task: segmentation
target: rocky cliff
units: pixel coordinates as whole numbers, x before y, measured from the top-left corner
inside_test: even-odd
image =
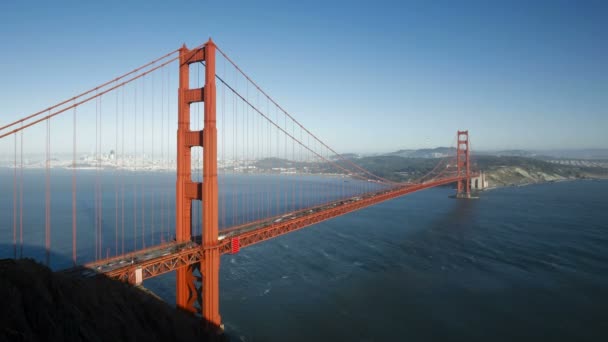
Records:
[[[32,260],[0,259],[0,297],[3,301],[0,307],[0,341],[189,341],[210,340],[209,336],[204,333],[200,319],[186,313],[177,310],[140,289],[103,277],[85,279],[53,272]]]

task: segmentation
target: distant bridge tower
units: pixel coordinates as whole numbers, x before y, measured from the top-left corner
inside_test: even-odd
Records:
[[[180,268],[176,272],[176,303],[179,308],[192,312],[200,311],[204,320],[212,327],[219,327],[221,323],[219,311],[219,270],[220,258],[218,242],[218,201],[217,156],[216,102],[215,59],[216,47],[211,38],[203,47],[190,50],[184,45],[180,50],[178,102],[177,157],[176,208],[176,242],[189,242],[192,238],[192,201],[201,201],[202,209],[202,225],[203,229],[201,247],[203,251],[200,263]],[[203,147],[203,182],[193,182],[191,176],[191,148],[197,146]],[[203,88],[189,89],[190,64],[204,61],[206,65],[205,72],[205,83]],[[190,131],[190,103],[204,102],[204,126],[202,131]],[[197,270],[201,277],[196,277]]]
[[[470,172],[470,147],[468,134],[468,130],[466,131],[457,131],[457,176],[465,176],[465,179],[458,181],[457,186],[457,198],[470,198],[470,183],[471,179]]]

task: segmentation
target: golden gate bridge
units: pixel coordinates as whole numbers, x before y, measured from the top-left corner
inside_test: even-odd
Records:
[[[457,197],[470,197],[470,181],[475,175],[471,169],[468,131],[456,131],[456,154],[443,158],[428,172],[406,182],[397,182],[384,175],[378,175],[358,165],[355,159],[342,156],[307,129],[269,95],[211,40],[190,50],[184,46],[92,89],[0,127],[0,149],[5,155],[4,161],[10,170],[12,189],[2,189],[5,218],[0,239],[13,247],[12,257],[22,257],[27,236],[43,236],[47,265],[52,251],[71,252],[71,268],[64,271],[82,275],[101,274],[134,284],[171,271],[176,273],[176,303],[178,307],[201,315],[210,328],[221,326],[219,302],[219,276],[220,256],[326,220],[421,190],[456,183]],[[167,177],[164,186],[144,181],[144,174],[176,174],[176,178]],[[33,169],[43,176],[34,182],[27,178]],[[59,171],[66,182],[55,184],[54,177]],[[44,222],[31,221],[44,212]],[[252,183],[264,176],[261,186]],[[61,242],[71,240],[71,245]]]

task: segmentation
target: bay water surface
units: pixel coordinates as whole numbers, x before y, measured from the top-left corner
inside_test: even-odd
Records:
[[[235,341],[487,341],[607,341],[608,334],[608,181],[575,181],[495,189],[482,193],[478,200],[457,200],[448,198],[455,190],[446,187],[426,190],[380,204],[244,249],[239,254],[222,256],[220,272],[220,309],[227,333]],[[39,192],[44,186],[43,172],[28,170],[25,174],[25,207],[35,209],[25,219],[23,255],[43,260],[44,232],[44,198],[27,194]],[[13,257],[13,172],[6,169],[0,171],[0,211],[1,257]],[[57,232],[71,230],[71,211],[59,215],[53,210],[53,253],[50,263],[55,270],[71,265],[71,235]],[[148,206],[161,205],[158,193],[173,197],[174,174],[140,176],[141,184],[148,184],[150,200]],[[79,177],[78,204],[80,225],[86,227],[94,217],[91,181],[84,171]],[[149,217],[156,228],[142,239],[126,236],[128,248],[172,238],[169,231],[175,217]],[[145,286],[170,303],[175,303],[174,273],[144,281]],[[79,229],[79,259],[92,259],[94,228]],[[112,231],[115,194],[111,186],[102,197],[108,232]],[[59,175],[67,185],[52,202],[54,207],[71,205],[69,174]],[[111,233],[106,233],[104,252],[117,247]],[[326,188],[333,181],[309,179],[314,182],[326,182],[320,189]]]
[[[496,189],[482,193],[479,200],[456,200],[447,198],[454,190],[447,188],[430,189],[387,202],[242,250],[239,254],[223,256],[220,270],[221,312],[227,330],[233,339],[245,341],[586,341],[607,341],[608,334],[608,181],[576,181]],[[173,277],[165,276],[145,284],[169,301],[174,301]]]

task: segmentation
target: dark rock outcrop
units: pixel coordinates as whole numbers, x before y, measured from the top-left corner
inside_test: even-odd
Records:
[[[46,267],[28,259],[17,260],[4,258],[0,263],[0,341],[186,341],[210,340],[203,330],[201,319],[178,310],[137,288],[103,277],[89,278],[85,279],[59,273],[54,273]]]

